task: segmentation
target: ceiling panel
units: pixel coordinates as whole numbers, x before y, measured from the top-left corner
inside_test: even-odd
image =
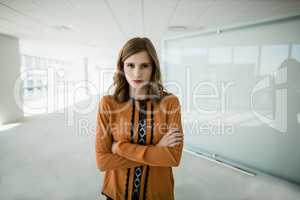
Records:
[[[176,11],[176,12],[169,25],[184,25],[190,27],[197,27],[202,25],[198,22],[202,15],[204,15],[209,8],[214,5],[215,1],[216,0],[206,0],[202,1],[196,0],[185,0],[179,2],[179,6]]]
[[[162,37],[175,35],[190,31],[194,31],[197,27],[203,27],[207,29],[216,28],[222,26],[227,26],[294,14],[300,14],[300,0],[124,0],[120,1],[116,0],[0,0],[0,32],[18,37],[24,39],[50,40],[84,44],[94,46],[104,46],[119,45],[131,37],[144,35],[151,38],[157,46],[160,46],[160,41]],[[188,26],[188,28],[185,32],[168,31],[168,26],[179,26]]]

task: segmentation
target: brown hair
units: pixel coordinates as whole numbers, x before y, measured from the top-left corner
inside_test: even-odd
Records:
[[[129,84],[125,78],[124,69],[124,61],[129,57],[134,54],[138,53],[142,51],[146,51],[150,57],[151,63],[153,67],[152,73],[150,81],[150,84],[147,84],[147,96],[157,101],[170,94],[166,90],[162,84],[162,81],[159,60],[155,48],[152,43],[148,38],[144,37],[142,38],[138,37],[134,37],[126,42],[124,46],[120,50],[117,61],[117,67],[113,77],[113,83],[110,88],[115,87],[113,93],[115,99],[120,102],[124,102],[130,99],[129,92]]]

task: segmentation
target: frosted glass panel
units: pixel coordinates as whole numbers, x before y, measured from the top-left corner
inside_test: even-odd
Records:
[[[219,157],[252,169],[262,171],[291,181],[300,183],[300,159],[299,155],[300,135],[299,121],[300,103],[300,19],[295,19],[277,23],[272,23],[227,31],[220,34],[202,34],[166,40],[164,44],[164,51],[165,75],[167,88],[181,99],[185,133],[185,147],[210,155],[214,154]]]

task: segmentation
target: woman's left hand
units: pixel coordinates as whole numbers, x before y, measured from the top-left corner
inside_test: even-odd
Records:
[[[116,148],[115,150],[116,146],[116,142],[113,142],[112,144],[111,151],[114,155],[116,152]]]

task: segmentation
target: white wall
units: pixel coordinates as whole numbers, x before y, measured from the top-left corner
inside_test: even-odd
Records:
[[[7,35],[0,34],[0,92],[0,125],[3,124],[19,121],[23,116],[23,112],[16,104],[14,96],[14,88],[15,80],[19,77],[20,73],[20,62],[19,43],[18,39]]]

